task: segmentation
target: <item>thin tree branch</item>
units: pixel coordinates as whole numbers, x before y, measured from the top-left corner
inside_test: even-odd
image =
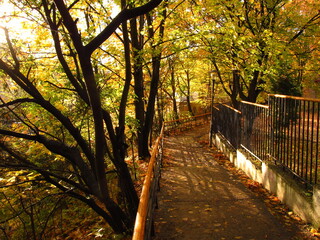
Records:
[[[128,20],[139,16],[147,13],[158,6],[162,1],[163,0],[152,0],[147,3],[139,7],[130,9],[124,9],[110,22],[106,28],[89,43],[86,45],[86,49],[88,50],[90,54],[98,48],[105,40],[109,38],[114,31],[119,27],[121,23]]]
[[[36,100],[31,98],[22,98],[20,99],[16,99],[12,101],[1,104],[0,103],[0,108],[4,107],[8,107],[14,105],[24,103],[36,103]]]
[[[319,19],[320,19],[320,12],[319,12],[316,14],[307,21],[294,36],[288,41],[287,45],[289,45],[301,35],[312,23]]]
[[[0,135],[10,136],[18,138],[22,138],[28,140],[36,141],[37,140],[37,136],[35,135],[31,135],[20,133],[19,133],[12,131],[8,130],[0,129]],[[1,148],[1,144],[0,146]]]
[[[11,41],[9,35],[8,29],[7,28],[3,28],[5,33],[7,43],[9,47],[10,52],[15,64],[14,67],[15,69],[19,69],[20,67],[20,62],[17,56]]]

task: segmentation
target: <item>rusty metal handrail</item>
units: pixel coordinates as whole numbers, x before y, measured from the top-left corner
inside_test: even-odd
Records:
[[[137,213],[135,222],[133,235],[132,239],[135,240],[143,240],[145,236],[145,228],[147,219],[148,207],[150,203],[150,188],[154,175],[154,168],[156,164],[156,160],[159,148],[160,141],[161,141],[163,136],[164,126],[163,126],[160,133],[159,137],[156,140],[154,147],[152,151],[151,156],[148,167],[146,176],[144,180]]]

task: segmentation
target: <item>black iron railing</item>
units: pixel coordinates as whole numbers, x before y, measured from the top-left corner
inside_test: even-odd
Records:
[[[240,144],[240,120],[241,112],[225,104],[216,104],[213,108],[213,119],[212,117],[213,123],[213,130],[214,132],[222,134],[225,138],[234,148],[238,148]]]
[[[302,98],[278,95],[270,95],[269,100],[271,118],[270,125],[270,153],[274,160],[289,169],[295,174],[300,177],[305,181],[312,184],[318,184],[318,176],[320,171],[319,166],[319,126],[320,104],[320,100]]]
[[[259,159],[264,161],[269,159],[269,155],[268,151],[269,147],[269,106],[258,104],[243,101],[240,103],[241,119],[240,123],[242,128],[240,128],[241,134],[240,133],[241,144],[240,145],[248,151]]]
[[[319,160],[320,148],[319,144],[320,112],[320,100],[295,97],[280,95],[269,95],[269,101],[268,106],[246,102],[241,102],[240,107],[240,111],[235,110],[222,104],[216,105],[213,109],[213,125],[213,129],[215,133],[220,133],[236,148],[242,147],[262,161],[273,161],[287,169],[305,182],[311,184],[319,184],[319,177],[320,171]]]

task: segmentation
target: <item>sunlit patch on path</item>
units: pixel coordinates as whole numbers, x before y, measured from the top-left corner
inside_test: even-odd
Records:
[[[198,140],[209,132],[207,128],[198,128],[198,129],[179,135],[166,137],[164,144],[164,156],[161,182],[160,183],[161,189],[158,194],[159,198],[159,207],[156,211],[155,218],[155,224],[156,240],[191,239],[208,239],[213,240],[246,239],[244,240],[254,239],[258,240],[265,239],[296,239],[295,229],[289,228],[282,223],[271,214],[261,198],[246,188],[237,177],[233,175],[215,161],[211,150],[207,148],[202,148]]]

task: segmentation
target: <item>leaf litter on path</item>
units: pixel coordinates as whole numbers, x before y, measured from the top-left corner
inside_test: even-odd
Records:
[[[209,149],[212,153],[213,158],[221,165],[231,173],[235,176],[239,178],[242,183],[249,189],[257,195],[263,199],[270,213],[283,222],[287,227],[291,228],[298,227],[300,234],[297,238],[297,240],[313,240],[320,239],[320,228],[316,229],[302,220],[300,217],[293,213],[291,209],[286,205],[282,203],[278,197],[271,193],[263,187],[263,185],[251,179],[241,170],[235,167],[233,163],[219,150],[214,146],[210,149],[208,140],[199,139],[199,143],[205,148]]]

